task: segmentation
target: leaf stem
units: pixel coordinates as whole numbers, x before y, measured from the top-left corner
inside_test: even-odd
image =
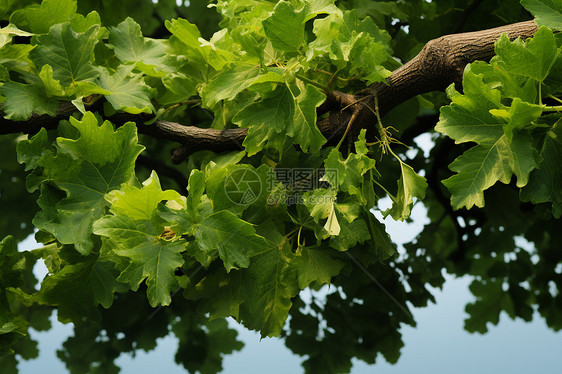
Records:
[[[547,97],[556,101],[557,101],[562,104],[562,100],[558,98],[551,94],[550,93]]]
[[[544,109],[543,107],[543,112],[562,112],[562,105],[560,106],[546,106]]]
[[[310,79],[303,75],[299,73],[295,73],[295,77],[304,82],[314,86],[322,90],[326,93],[328,94],[332,94],[332,90],[331,88],[327,86]]]
[[[301,234],[303,226],[301,225],[300,224],[297,236],[297,247],[300,247],[301,239]]]
[[[347,78],[343,78],[336,75],[338,73],[331,73],[331,72],[320,69],[315,69],[312,71],[317,72],[323,74],[331,76],[329,77],[334,77],[334,79],[344,82],[348,82],[356,80],[359,80],[359,78],[355,77]]]
[[[180,106],[183,106],[199,104],[201,103],[201,99],[193,99],[182,102],[176,103],[164,109],[167,111],[171,110]]]
[[[338,150],[340,149],[341,145],[348,134],[352,126],[352,125],[356,118],[358,114],[358,112],[356,111],[354,111],[349,121],[344,133],[335,148]]]
[[[379,187],[394,201],[396,201],[396,200],[392,194],[382,185],[377,181],[374,179],[372,179],[373,183],[374,183]]]

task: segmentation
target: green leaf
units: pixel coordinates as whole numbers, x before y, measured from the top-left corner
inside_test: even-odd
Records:
[[[179,102],[186,101],[192,96],[197,94],[196,87],[197,83],[194,77],[182,74],[170,73],[162,77],[162,82],[166,90],[163,94],[158,97],[157,100],[161,105],[174,104]]]
[[[256,261],[256,266],[263,267],[256,276],[255,281],[263,282],[260,291],[258,302],[256,308],[249,313],[253,318],[246,321],[246,326],[251,329],[259,330],[262,338],[267,337],[276,337],[280,335],[287,319],[289,311],[292,305],[291,298],[296,295],[298,288],[293,279],[292,272],[294,272],[288,262],[287,256],[290,256],[286,249],[283,251],[270,251]]]
[[[55,117],[58,103],[56,100],[48,98],[44,88],[33,84],[25,84],[14,82],[6,82],[0,89],[0,93],[6,97],[2,109],[4,112],[4,118],[16,121],[23,121],[27,120],[34,114],[40,115],[47,114]]]
[[[292,266],[295,255],[288,244],[272,222],[268,220],[258,226],[259,233],[267,238],[264,251],[252,258],[250,268],[231,272],[227,274],[224,270],[215,270],[203,278],[186,296],[195,299],[203,298],[203,305],[211,311],[211,318],[233,316],[249,328],[261,331],[261,336],[277,336],[281,333],[292,304],[291,300],[299,291],[296,268]]]
[[[227,29],[223,29],[215,33],[209,42],[201,38],[201,34],[197,26],[184,19],[177,19],[170,21],[166,21],[165,24],[168,29],[173,35],[170,39],[169,43],[170,49],[182,58],[187,58],[191,67],[200,74],[203,81],[208,80],[210,72],[223,70],[224,65],[234,61],[244,60],[236,56],[230,51],[234,46],[233,40]],[[252,59],[246,62],[253,63]],[[241,51],[236,49],[238,55]]]
[[[530,176],[529,183],[521,190],[521,199],[524,201],[530,201],[535,204],[544,203],[552,203],[552,212],[554,217],[559,218],[562,216],[562,169],[559,165],[562,165],[562,128],[558,121],[547,134],[542,147],[540,150],[540,154],[542,161],[538,169],[533,171]]]
[[[173,42],[175,38],[181,42],[184,50],[183,52],[190,58],[202,63],[206,62],[207,57],[210,46],[202,46],[200,41],[201,35],[196,25],[191,23],[185,19],[180,18],[169,21],[166,19],[165,24],[166,28],[172,33],[173,37],[171,40]]]
[[[94,232],[105,237],[109,247],[118,255],[129,259],[130,263],[119,275],[118,280],[127,283],[133,291],[137,290],[141,282],[145,280],[147,287],[147,296],[151,306],[164,305],[169,305],[171,301],[171,294],[178,286],[178,282],[175,276],[175,270],[182,266],[184,261],[180,253],[185,251],[185,242],[181,240],[169,240],[164,236],[167,232],[164,223],[147,220],[134,220],[127,216],[121,214],[112,216],[106,216],[94,223]],[[133,216],[137,216],[137,212],[132,212]]]
[[[269,95],[258,102],[252,104],[242,110],[233,118],[233,122],[240,126],[249,128],[248,135],[243,143],[249,155],[253,155],[264,148],[265,142],[269,141],[271,146],[278,148],[283,145],[286,135],[293,137],[295,142],[306,152],[319,150],[326,140],[316,125],[316,109],[325,99],[325,95],[316,88],[308,84],[302,92],[295,86],[289,87],[284,85],[278,87]]]
[[[316,222],[327,218],[331,214],[334,209],[334,205],[336,200],[336,196],[337,192],[333,189],[322,189],[318,188],[310,192],[305,192],[303,195],[303,202],[309,211],[310,212],[310,216],[314,218]]]
[[[263,21],[263,25],[266,35],[271,42],[274,48],[287,52],[296,52],[305,43],[305,34],[304,25],[307,14],[304,9],[296,10],[291,2],[281,1],[275,6],[273,14],[270,17]]]
[[[29,56],[34,47],[31,45],[13,44],[9,44],[0,49],[0,61],[4,75],[7,75],[9,70],[15,71],[19,73],[27,74],[32,73],[34,65]]]
[[[0,29],[0,49],[6,45],[6,44],[10,43],[14,35],[15,36],[21,36],[28,37],[33,35],[33,34],[19,29],[19,28],[12,24],[8,24],[8,25]]]
[[[325,219],[324,224],[321,230],[315,230],[318,239],[325,239],[331,236],[337,236],[340,232],[340,227],[336,213],[336,191],[333,189],[316,189],[303,195],[303,202],[309,211],[315,222],[319,223]]]
[[[198,208],[201,202],[202,197],[205,189],[205,173],[195,169],[191,171],[189,178],[187,190],[188,190],[188,195],[186,199],[186,204],[188,213],[193,216],[198,216]]]
[[[535,22],[540,26],[545,26],[557,30],[562,30],[562,2],[559,0],[522,0],[521,5],[526,8],[529,12],[535,16]]]
[[[424,199],[426,190],[428,185],[425,178],[419,175],[408,165],[400,161],[401,172],[401,176],[397,183],[398,187],[396,197],[392,197],[393,203],[392,207],[383,213],[385,216],[389,214],[396,220],[404,220],[409,218],[413,204],[413,199],[414,197],[420,200]]]
[[[334,259],[331,254],[329,249],[323,250],[312,247],[303,247],[300,256],[296,256],[292,264],[297,270],[299,287],[303,289],[309,286],[312,282],[316,282],[318,285],[329,284],[331,280],[331,278],[338,274],[345,264],[342,262]]]
[[[234,64],[222,71],[213,78],[202,90],[201,95],[203,103],[206,107],[210,107],[222,100],[233,100],[239,93],[255,84],[269,82],[284,82],[283,76],[278,72],[273,70],[265,72],[259,66],[247,64]]]
[[[502,59],[497,55],[492,58],[490,64],[483,61],[478,61],[470,64],[471,71],[478,75],[482,75],[485,83],[494,88],[500,88],[502,97],[514,99],[518,98],[528,103],[536,103],[538,96],[538,85],[535,79],[516,74],[506,71],[507,66],[503,64]]]
[[[77,33],[73,31],[68,23],[54,25],[49,31],[49,34],[37,36],[35,39],[38,47],[31,52],[31,58],[37,67],[41,67],[46,64],[50,65],[53,70],[53,78],[59,81],[65,87],[76,84],[81,81],[92,81],[99,76],[99,72],[92,64],[94,46],[98,42],[97,33],[99,29],[98,25],[91,26],[88,30],[83,33]]]
[[[178,227],[165,220],[173,214],[174,210],[161,207],[162,211],[158,211],[158,204],[164,200],[175,202],[178,209],[184,208],[183,200],[177,192],[170,190],[162,191],[157,175],[153,172],[140,189],[126,184],[118,191],[113,191],[106,195],[106,199],[111,202],[110,212],[114,215],[108,215],[94,223],[94,233],[104,236],[104,246],[119,256],[128,258],[129,262],[119,276],[118,280],[129,284],[132,290],[137,290],[142,280],[146,281],[148,298],[151,305],[168,305],[171,301],[170,293],[179,285],[175,275],[175,270],[183,265],[184,260],[180,253],[186,250],[185,242],[181,237],[181,233],[175,231]]]
[[[377,261],[382,261],[397,253],[396,246],[392,241],[385,228],[385,225],[378,220],[371,212],[365,209],[366,219],[367,219],[368,227],[371,237],[370,245],[373,251],[377,258]]]
[[[442,107],[440,120],[435,129],[447,135],[456,140],[456,143],[461,143],[473,141],[478,143],[503,136],[503,121],[490,113],[490,109],[497,109],[501,108],[501,94],[499,90],[491,89],[482,82],[482,77],[472,73],[469,66],[464,74],[463,83],[464,95],[460,95],[451,87],[446,91],[452,101],[450,105]],[[449,134],[454,133],[454,136]]]
[[[265,65],[264,61],[265,57],[264,54],[268,39],[265,37],[263,29],[259,26],[254,28],[247,24],[243,24],[233,29],[227,33],[232,37],[233,41],[239,44],[246,53],[246,55],[249,61],[251,57],[255,57],[260,64]],[[259,18],[254,21],[259,23]]]
[[[268,243],[263,237],[256,234],[253,226],[237,217],[233,213],[223,210],[208,216],[198,224],[195,233],[196,240],[199,247],[204,251],[209,253],[217,251],[224,264],[225,268],[229,273],[231,269],[245,268],[249,266],[250,262],[250,258],[266,250]]]
[[[316,116],[316,108],[325,101],[326,97],[319,89],[310,85],[306,85],[305,89],[296,95],[296,87],[289,88],[291,94],[293,98],[295,107],[293,120],[287,128],[287,134],[295,139],[296,143],[301,147],[304,152],[308,152],[309,148],[313,152],[319,150],[326,140],[316,125],[317,114]]]
[[[363,243],[372,238],[367,224],[363,218],[357,218],[350,222],[346,219],[339,219],[341,230],[337,236],[330,238],[330,246],[340,251],[346,251],[349,249],[353,248],[358,244]]]
[[[537,152],[533,146],[532,138],[525,134],[519,134],[509,141],[505,135],[499,138],[494,142],[487,142],[471,149],[458,158],[450,165],[450,169],[459,173],[443,181],[444,184],[452,194],[451,201],[454,208],[458,209],[465,206],[469,209],[474,205],[484,207],[484,198],[483,191],[490,187],[498,181],[506,184],[509,183],[513,174],[517,175],[517,184],[519,188],[526,185],[530,171],[538,166]]]
[[[321,14],[331,14],[342,15],[342,11],[334,4],[334,0],[306,0],[307,8],[307,12],[306,21],[307,21]]]
[[[45,154],[49,154],[51,150],[50,151],[51,142],[48,138],[47,130],[45,128],[41,128],[41,130],[30,139],[18,142],[17,145],[17,161],[22,164],[25,163],[25,170],[28,171],[36,168],[40,166],[40,163]],[[32,189],[28,187],[32,192],[35,188]]]
[[[259,101],[252,104],[243,109],[234,117],[232,121],[239,126],[248,128],[248,134],[243,143],[249,156],[250,156],[262,150],[266,142],[272,142],[275,137],[285,137],[285,132],[287,125],[291,122],[295,115],[294,110],[293,98],[288,88],[284,85],[278,87],[268,96]]]
[[[72,29],[76,32],[85,32],[92,26],[97,25],[102,26],[100,14],[96,11],[92,11],[84,17],[82,14],[77,14],[73,16],[70,20],[70,25]],[[101,28],[100,31],[105,36],[106,31],[105,28]]]
[[[250,207],[255,207],[264,206],[267,193],[266,191],[268,167],[263,165],[256,169],[249,165],[237,165],[227,165],[206,170],[206,188],[208,197],[212,204],[215,211],[224,210],[228,210],[234,213],[240,213]]]
[[[539,157],[534,147],[532,139],[525,127],[541,113],[532,106],[526,105],[516,100],[512,103],[515,107],[508,110],[500,101],[500,92],[490,88],[482,81],[482,77],[474,74],[467,67],[463,81],[464,95],[459,95],[452,87],[447,91],[452,99],[451,105],[441,108],[441,115],[436,130],[453,138],[457,143],[476,142],[478,146],[471,148],[450,165],[450,169],[458,173],[443,182],[452,194],[451,201],[455,210],[465,206],[469,209],[474,205],[484,207],[484,191],[498,181],[509,183],[513,174],[517,177],[517,185],[522,188],[527,182],[531,171],[538,166]],[[511,116],[523,112],[525,121],[519,115]],[[499,113],[496,109],[503,109]],[[493,113],[501,115],[496,117]]]
[[[148,301],[153,308],[159,305],[169,305],[172,300],[170,295],[178,285],[174,272],[178,268],[183,265],[184,261],[180,253],[185,251],[185,243],[181,241],[168,241],[161,237],[165,229],[164,225],[155,225],[151,222],[146,220],[134,221],[130,218],[122,215],[116,216],[106,216],[95,222],[94,227],[94,233],[107,237],[108,245],[117,255],[128,258],[131,263],[122,271],[117,280],[129,284],[132,290],[136,291],[143,280],[146,280]]]
[[[538,118],[539,118],[543,110],[542,106],[537,105],[522,101],[520,98],[515,98],[512,102],[508,110],[507,108],[503,109],[491,109],[490,113],[496,117],[501,118],[506,122],[504,126],[504,132],[509,140],[512,140],[513,136],[513,131],[525,128]]]
[[[151,102],[152,94],[149,87],[144,82],[141,74],[131,74],[134,67],[133,65],[120,65],[112,75],[107,69],[101,69],[101,75],[96,82],[101,88],[110,92],[106,98],[115,110],[120,110],[131,114],[150,113],[155,110]]]
[[[77,0],[43,0],[40,5],[35,4],[15,11],[10,17],[10,22],[17,24],[21,27],[28,28],[34,33],[47,33],[52,25],[69,21],[76,14],[77,8]]]
[[[276,229],[266,222],[261,228],[260,232],[268,238],[267,250],[253,259],[251,266],[247,271],[241,291],[245,297],[245,301],[241,306],[240,317],[248,328],[260,330],[262,338],[268,336],[278,336],[282,331],[292,304],[291,300],[299,291],[296,268],[292,265],[295,257],[287,243]]]
[[[147,67],[157,68],[164,70],[168,70],[163,63],[166,56],[165,44],[160,41],[143,37],[140,26],[132,18],[128,17],[116,27],[110,27],[110,33],[109,44],[114,50],[116,57],[124,63],[134,62],[137,67],[148,74],[152,71]]]
[[[65,96],[65,91],[62,87],[59,81],[53,78],[53,68],[49,65],[43,65],[39,74],[39,78],[40,78],[43,84],[45,89],[45,93],[47,97],[60,96]]]
[[[501,58],[499,64],[504,66],[508,72],[533,78],[541,83],[547,77],[557,57],[560,53],[561,49],[557,47],[553,32],[545,27],[541,27],[530,40],[523,41],[519,38],[511,42],[507,34],[503,34],[496,43],[495,51]]]
[[[338,188],[352,195],[358,196],[364,202],[366,202],[362,189],[362,185],[370,182],[365,182],[365,174],[371,170],[375,170],[376,161],[367,156],[366,139],[366,132],[363,128],[360,133],[358,140],[355,144],[356,153],[351,153],[345,160],[338,149],[332,149],[324,162],[326,173],[323,179],[331,184],[334,188]]]
[[[329,63],[333,65],[345,75],[354,76],[366,80],[368,84],[377,81],[381,81],[392,74],[382,65],[391,58],[389,45],[390,37],[386,31],[380,30],[370,18],[366,18],[360,21],[355,10],[346,11],[341,14],[331,14],[324,18],[315,20],[313,29],[316,39],[310,43],[307,52],[307,61],[314,61],[319,58],[325,59]]]
[[[36,296],[41,302],[58,306],[58,317],[61,322],[81,322],[85,318],[94,320],[99,319],[98,305],[108,308],[112,305],[114,292],[125,292],[128,288],[116,280],[117,274],[114,268],[114,263],[94,255],[88,257],[82,262],[67,265],[56,274],[47,276],[41,283],[41,290]]]
[[[238,320],[240,315],[240,306],[244,301],[242,293],[242,288],[244,285],[243,274],[240,272],[233,272],[227,273],[222,266],[212,271],[208,271],[197,284],[188,284],[184,294],[187,299],[192,300],[198,300],[210,314],[210,319],[225,318],[231,316]]]
[[[178,192],[171,190],[162,191],[159,179],[156,173],[153,170],[150,177],[143,182],[142,189],[131,185],[123,185],[121,189],[111,191],[106,195],[105,199],[112,204],[110,211],[115,215],[123,215],[135,220],[150,220],[153,216],[159,203],[164,200],[169,201],[175,201],[179,204],[183,203],[181,196]]]
[[[143,148],[137,144],[136,128],[134,124],[128,123],[114,131],[110,122],[106,121],[100,127],[94,115],[88,111],[81,122],[71,117],[70,123],[81,135],[76,139],[59,137],[55,144],[56,153],[49,148],[43,150],[39,159],[37,151],[27,154],[33,143],[46,145],[44,138],[45,134],[39,133],[40,140],[31,139],[18,148],[20,153],[17,159],[42,167],[36,170],[35,177],[53,183],[49,185],[43,185],[41,197],[38,202],[43,210],[37,214],[33,221],[36,227],[52,233],[62,243],[75,245],[77,250],[83,254],[89,253],[93,247],[91,235],[93,222],[104,215],[107,204],[104,197],[109,191],[120,188],[120,184],[132,181],[134,177],[134,161]],[[62,196],[54,189],[52,184],[65,192]]]
[[[112,123],[105,120],[100,126],[97,118],[93,113],[89,112],[83,116],[81,121],[71,117],[70,124],[79,131],[80,136],[76,139],[60,137],[56,141],[61,153],[69,154],[74,159],[84,158],[89,163],[104,166],[124,156],[125,151],[131,152],[128,156],[135,155],[145,147],[135,144],[136,138],[136,133],[133,123],[128,123],[114,131]],[[126,164],[122,166],[128,169],[133,165]],[[126,160],[130,162],[131,158]],[[120,163],[124,161],[119,160]]]
[[[32,273],[36,260],[30,252],[20,252],[17,248],[17,243],[12,236],[7,236],[0,241],[0,321],[7,315],[17,311],[11,309],[9,300],[6,299],[6,289],[10,287],[20,289],[30,293],[35,291],[34,287],[36,280]]]

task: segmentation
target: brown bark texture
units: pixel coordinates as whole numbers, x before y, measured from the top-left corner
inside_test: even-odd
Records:
[[[479,60],[488,61],[494,54],[494,43],[505,32],[511,40],[519,37],[523,39],[533,36],[538,28],[534,21],[526,21],[480,31],[446,35],[428,42],[417,56],[393,72],[386,82],[376,83],[353,95],[335,91],[329,93],[326,101],[319,109],[319,113],[329,113],[328,116],[318,121],[317,125],[329,143],[339,139],[344,133],[347,127],[372,129],[376,121],[374,114],[376,96],[378,104],[377,109],[382,116],[401,103],[420,94],[443,90],[453,82],[461,90],[462,76],[466,64]],[[246,128],[221,130],[200,128],[195,126],[185,126],[179,123],[159,120],[150,125],[143,124],[151,118],[146,115],[117,114],[107,119],[118,125],[131,121],[137,123],[139,133],[180,143],[181,145],[173,154],[173,162],[180,163],[195,151],[206,150],[221,152],[243,149],[242,144],[247,133]],[[56,128],[60,120],[68,118],[68,113],[61,113],[55,117],[45,115],[35,116],[26,121],[12,121],[0,117],[0,134],[21,133],[34,134],[42,127],[49,129]]]

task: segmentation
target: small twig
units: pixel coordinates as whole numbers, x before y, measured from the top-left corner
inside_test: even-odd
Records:
[[[343,82],[347,82],[359,80],[361,79],[357,77],[345,78],[344,78],[337,76],[337,71],[336,73],[332,73],[321,69],[315,69],[312,71],[328,75],[332,78],[330,79],[337,80]]]
[[[189,100],[182,102],[176,103],[170,106],[165,108],[165,111],[169,111],[178,107],[183,106],[194,105],[201,104],[201,99],[191,99],[193,100]]]
[[[338,149],[339,150],[341,145],[351,129],[353,124],[357,118],[359,113],[359,111],[354,111],[341,138],[337,145],[336,144],[336,149]]]
[[[551,94],[550,93],[547,97],[560,103],[562,103],[562,100]]]

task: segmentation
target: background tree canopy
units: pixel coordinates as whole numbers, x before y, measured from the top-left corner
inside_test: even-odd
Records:
[[[407,308],[426,306],[433,298],[426,286],[441,287],[444,273],[473,276],[474,303],[467,305],[467,331],[485,333],[489,322],[497,324],[500,312],[529,321],[536,309],[554,331],[562,328],[562,224],[562,56],[562,0],[485,1],[251,0],[188,1],[0,0],[0,62],[0,208],[0,366],[5,373],[17,372],[17,358],[30,359],[39,353],[27,329],[49,330],[49,317],[54,308],[60,321],[75,324],[75,333],[58,353],[71,373],[118,373],[113,360],[123,352],[154,349],[157,338],[172,332],[180,339],[176,358],[189,372],[214,373],[221,371],[221,357],[242,347],[224,318],[229,316],[264,336],[281,336],[292,351],[307,358],[302,362],[307,373],[348,373],[353,357],[372,364],[379,353],[390,363],[398,360],[402,344],[400,326],[416,324]],[[426,206],[430,223],[400,254],[371,209],[385,196],[393,203],[382,215],[407,221],[414,203]],[[319,289],[328,283],[333,291],[324,299],[305,301],[298,294],[305,288]],[[32,233],[45,247],[31,251],[17,251],[17,243]],[[415,138],[430,133],[434,143],[430,152],[423,152]],[[31,270],[40,258],[50,273],[38,281]],[[532,249],[519,246],[526,240]]]

